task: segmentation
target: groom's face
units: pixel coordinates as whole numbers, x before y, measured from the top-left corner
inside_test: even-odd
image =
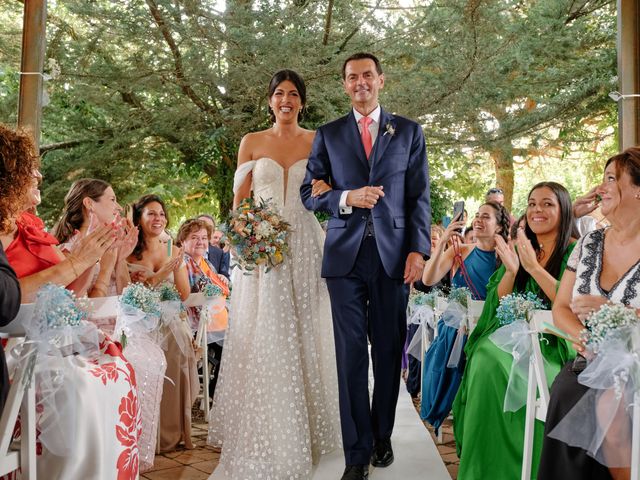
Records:
[[[373,59],[365,59],[353,60],[347,63],[345,70],[344,89],[351,99],[352,105],[357,108],[372,109],[378,104],[378,97],[379,91],[384,87],[384,74],[378,74]]]

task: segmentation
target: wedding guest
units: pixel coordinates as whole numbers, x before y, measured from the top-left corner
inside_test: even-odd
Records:
[[[0,124],[0,183],[4,187],[0,196],[0,227],[3,231],[10,224],[10,220],[17,212],[19,208],[23,203],[31,184],[31,171],[38,167],[38,158],[34,153],[26,136],[20,135]],[[17,314],[20,306],[21,295],[19,283],[15,273],[7,261],[2,244],[0,244],[0,325],[5,326],[11,322]],[[0,415],[4,406],[10,385],[2,343],[0,343]]]
[[[15,174],[5,174],[0,180],[0,191],[12,191],[16,184],[26,186],[26,194],[17,205],[12,205],[3,220],[0,236],[7,258],[20,280],[23,302],[32,302],[37,291],[43,284],[51,282],[71,288],[78,294],[84,294],[84,282],[77,280],[98,261],[115,240],[115,230],[113,225],[102,225],[76,243],[66,257],[57,247],[58,241],[44,229],[44,224],[40,218],[28,212],[40,204],[41,199],[39,187],[42,177],[38,170],[39,162],[32,143],[27,135],[14,132],[5,127],[0,127],[0,139],[8,146],[5,163],[12,162],[20,166]],[[23,165],[31,168],[28,173]]]
[[[220,247],[220,240],[223,235],[221,231],[216,230],[216,224],[214,219],[209,215],[202,214],[197,218],[207,223],[211,228],[209,244],[206,254],[207,259],[214,267],[217,273],[223,276],[227,280],[229,280],[230,252]]]
[[[457,232],[464,227],[464,221],[454,221],[449,224],[438,244],[438,248],[432,252],[432,256],[426,264],[422,276],[422,280],[425,285],[434,285],[442,279],[447,272],[452,272],[452,287],[466,287],[475,293],[474,298],[481,301],[486,295],[486,283],[495,270],[498,264],[496,260],[496,235],[507,241],[510,222],[509,215],[502,205],[492,202],[487,202],[480,207],[473,222],[472,230],[476,238],[476,243],[470,244],[464,243],[463,237]],[[468,279],[464,276],[459,263],[463,263],[468,274]],[[445,246],[449,241],[453,241],[454,247],[445,250]]]
[[[414,401],[419,397],[421,385],[421,361],[412,355],[407,355],[406,366],[407,371],[406,378],[406,388]],[[432,286],[426,286],[421,279],[413,284],[413,288],[424,293],[428,293],[434,289],[444,290],[448,291],[450,287],[450,280],[448,272],[440,282]],[[444,229],[441,225],[431,224],[431,251],[434,252],[438,244],[444,233]],[[404,353],[406,356],[406,349],[410,344],[419,327],[417,323],[411,323],[408,327]],[[433,330],[429,326],[429,331],[428,335],[431,341],[433,338]]]
[[[423,281],[427,286],[438,282],[446,273],[451,271],[453,275],[451,283],[453,288],[467,287],[473,299],[484,300],[487,293],[487,282],[500,263],[495,252],[498,239],[506,242],[510,223],[509,214],[503,206],[494,202],[488,202],[480,206],[473,222],[473,231],[476,235],[476,244],[464,244],[458,230],[465,224],[461,221],[452,222],[447,228],[440,243],[434,251],[423,272]],[[442,318],[438,323],[438,335],[431,344],[425,355],[425,365],[423,369],[421,417],[438,429],[448,415],[462,377],[465,361],[463,355],[454,368],[442,368],[448,364],[458,333],[459,326],[445,324]],[[451,239],[454,247],[444,250],[442,246]]]
[[[494,202],[504,206],[505,199],[504,198],[504,192],[501,188],[495,187],[491,187],[487,192],[485,196],[485,202]],[[512,214],[509,214],[511,225],[517,220]]]
[[[17,315],[20,305],[20,292],[19,283],[14,271],[10,267],[0,243],[0,326],[5,326],[11,322]],[[1,414],[7,397],[10,384],[2,342],[0,344],[0,414]]]
[[[177,237],[177,243],[184,248],[184,257],[192,293],[203,292],[208,285],[214,285],[220,288],[222,297],[226,300],[229,294],[229,289],[226,279],[216,272],[215,268],[204,256],[209,246],[209,239],[212,232],[211,225],[200,219],[191,219],[186,221],[181,225]],[[211,311],[207,324],[208,348],[207,361],[213,365],[212,377],[209,384],[209,395],[212,400],[218,377],[218,373],[223,350],[222,342],[228,325],[228,311],[225,305]],[[197,331],[202,307],[189,307],[188,312],[190,318],[192,331]]]
[[[485,196],[485,202],[494,202],[504,206],[504,193],[502,189],[497,187],[491,187],[487,192]]]
[[[610,223],[610,227],[589,232],[581,237],[569,261],[553,307],[553,315],[556,326],[578,339],[585,328],[584,321],[593,312],[604,304],[622,304],[640,309],[639,285],[640,281],[640,218],[637,211],[640,206],[640,147],[632,147],[610,158],[605,165],[603,182],[590,192],[601,197],[599,204],[603,213]],[[628,479],[630,474],[630,431],[631,421],[629,412],[618,412],[613,418],[611,430],[603,432],[602,451],[585,451],[593,437],[581,438],[577,432],[569,445],[554,438],[554,429],[590,389],[578,382],[578,375],[586,365],[584,344],[575,345],[579,353],[576,360],[565,365],[551,387],[551,397],[546,421],[544,442],[538,478],[588,479]],[[605,460],[609,468],[595,460],[594,456]],[[582,415],[580,422],[588,420]],[[619,463],[613,459],[625,460]]]
[[[464,231],[464,239],[463,243],[468,244],[472,244],[476,243],[475,233],[473,229],[473,225],[469,225],[471,226],[466,227]]]
[[[526,223],[526,213],[524,213],[514,222],[512,223],[510,231],[509,239],[515,241],[517,238],[518,230],[521,229],[525,229]]]
[[[102,180],[85,178],[75,181],[65,197],[63,211],[52,232],[62,245],[63,250],[71,250],[74,244],[93,230],[99,225],[111,224],[118,227],[119,237],[113,246],[105,252],[97,265],[88,271],[88,296],[97,297],[119,295],[122,291],[131,281],[126,261],[136,244],[138,236],[138,230],[131,221],[120,217],[122,209],[111,186]]]
[[[568,258],[575,244],[575,238],[572,234],[574,224],[570,196],[563,186],[554,182],[543,182],[535,185],[529,193],[525,228],[518,230],[515,246],[506,242],[502,237],[496,237],[496,250],[503,264],[490,279],[483,311],[465,346],[467,362],[460,387],[453,404],[454,434],[460,464],[458,476],[467,480],[491,479],[512,480],[520,477],[521,473],[525,420],[525,407],[513,412],[504,411],[504,401],[513,358],[511,354],[501,350],[488,337],[500,327],[496,312],[500,299],[513,292],[521,293],[532,292],[550,304],[556,299],[556,283],[562,276]],[[547,336],[539,344],[546,361],[545,370],[548,381],[552,380],[572,354],[566,342],[556,337]],[[536,422],[533,452],[533,478],[536,474],[542,439],[542,424]]]
[[[52,365],[53,374],[64,381],[57,389],[55,397],[69,400],[60,405],[63,410],[47,411],[44,403],[42,417],[47,419],[46,432],[39,423],[41,446],[37,460],[37,476],[44,478],[109,478],[116,472],[122,478],[136,478],[138,474],[137,447],[138,432],[136,427],[139,414],[135,376],[132,367],[122,355],[120,347],[97,330],[98,350],[90,358],[82,354],[39,359],[38,375],[46,371],[47,365]],[[8,260],[19,279],[24,301],[33,301],[36,292],[45,284],[51,282],[72,287],[75,281],[98,261],[115,240],[113,225],[101,226],[80,240],[66,258],[57,248],[57,240],[45,231],[43,223],[38,217],[28,212],[40,204],[40,192],[38,187],[42,177],[38,170],[39,162],[32,140],[25,134],[0,126],[0,150],[5,168],[0,177],[0,192],[16,192],[16,185],[26,189],[25,195],[11,197],[15,204],[3,212],[0,238]],[[74,425],[73,431],[64,432],[66,438],[51,438],[56,425]],[[120,408],[125,402],[127,407],[124,413],[128,420],[123,423]],[[83,452],[82,456],[72,455],[71,452]],[[129,462],[122,462],[122,458],[130,458]],[[116,428],[120,429],[120,435],[116,436]],[[113,376],[114,370],[122,373]],[[6,200],[3,194],[0,204]]]
[[[163,318],[162,334],[167,338],[163,346],[167,361],[166,379],[164,383],[160,419],[160,432],[158,442],[158,451],[163,452],[175,450],[182,441],[188,449],[193,448],[191,437],[191,408],[199,389],[195,356],[192,344],[191,330],[186,320],[177,312],[170,318]],[[164,203],[159,196],[151,194],[143,196],[132,205],[133,222],[139,229],[138,241],[132,253],[128,258],[130,272],[139,272],[147,285],[151,287],[159,287],[164,284],[175,287],[182,300],[186,299],[190,292],[189,280],[181,248],[172,248],[170,239],[167,244],[161,240],[169,223],[168,213]]]

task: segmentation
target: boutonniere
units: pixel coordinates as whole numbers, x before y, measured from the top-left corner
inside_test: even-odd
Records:
[[[395,135],[395,127],[389,121],[385,126],[385,133],[382,135],[384,136],[388,134],[392,137]]]

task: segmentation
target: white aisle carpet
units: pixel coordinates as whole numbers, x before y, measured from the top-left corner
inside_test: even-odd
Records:
[[[421,421],[403,384],[401,386],[392,441],[395,459],[394,463],[390,466],[385,468],[370,468],[369,480],[451,480],[450,476],[429,433]],[[340,480],[344,467],[344,458],[341,450],[322,457],[318,465],[313,470],[312,480]],[[212,473],[208,480],[227,480],[220,467]]]

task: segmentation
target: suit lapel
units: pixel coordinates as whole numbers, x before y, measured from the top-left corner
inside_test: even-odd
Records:
[[[352,109],[348,115],[345,118],[346,123],[345,128],[347,136],[347,143],[352,146],[352,148],[359,160],[369,171],[370,167],[370,164],[366,157],[357,123]]]
[[[395,128],[395,124],[393,115],[389,114],[383,109],[381,108],[379,128],[377,137],[370,156],[370,161],[371,169],[375,168],[377,164],[381,159],[391,140],[392,134],[387,133],[387,125],[391,125],[391,128]]]

